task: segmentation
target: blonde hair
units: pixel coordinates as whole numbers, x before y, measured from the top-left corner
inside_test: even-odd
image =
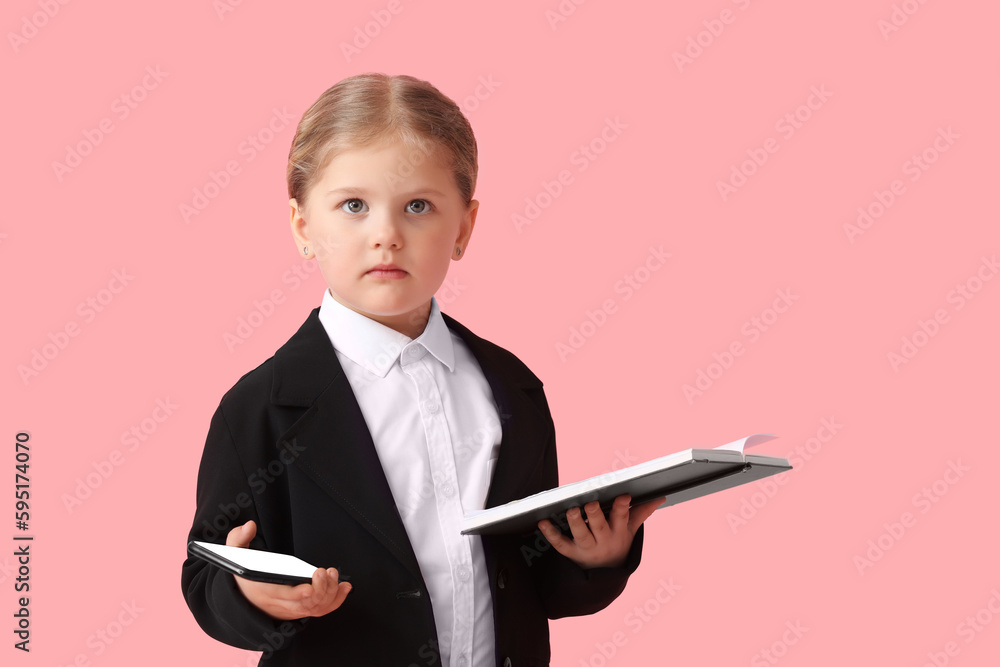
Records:
[[[428,82],[406,75],[388,75],[380,73],[366,73],[344,79],[326,90],[304,114],[298,125],[290,148],[287,170],[288,194],[304,208],[307,194],[331,159],[340,151],[350,148],[363,147],[385,139],[398,139],[415,150],[410,154],[409,165],[415,166],[431,158],[431,154],[443,149],[460,194],[467,205],[471,202],[477,179],[477,144],[470,124],[456,104]]]

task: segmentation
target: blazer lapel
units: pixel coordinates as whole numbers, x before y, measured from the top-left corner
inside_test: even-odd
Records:
[[[479,337],[449,316],[442,314],[449,328],[458,333],[477,359],[491,388],[498,408],[502,431],[500,451],[485,505],[489,508],[522,498],[528,494],[527,484],[535,468],[541,464],[546,451],[546,444],[554,429],[550,416],[541,410],[535,400],[542,396],[542,382],[510,353]]]
[[[306,407],[306,411],[283,436],[279,442],[295,442],[301,452],[294,463],[318,484],[346,511],[417,577],[422,575],[401,519],[368,428],[355,396],[327,334],[319,320],[317,307],[292,338],[275,355],[275,370],[271,401],[280,405]]]

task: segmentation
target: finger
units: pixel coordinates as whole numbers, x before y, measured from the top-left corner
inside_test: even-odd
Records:
[[[558,552],[564,555],[569,555],[572,551],[574,546],[573,541],[568,539],[549,519],[539,521],[537,525],[543,535]]]
[[[252,582],[253,585],[261,595],[275,602],[296,603],[312,595],[314,590],[312,584],[305,583],[294,586],[282,584],[276,584],[260,582]]]
[[[665,496],[636,506],[632,507],[629,514],[628,527],[631,534],[634,535],[638,528],[665,501]]]
[[[311,584],[304,584],[296,587],[252,581],[236,575],[235,579],[239,588],[246,598],[258,608],[275,617],[287,620],[301,617],[301,600],[305,589],[311,588]]]
[[[607,538],[611,534],[612,528],[610,527],[599,502],[587,503],[584,508],[587,516],[589,529],[596,541],[600,541]]]
[[[290,587],[285,586],[283,591],[269,601],[272,607],[280,611],[280,616],[291,619],[324,615],[327,602],[312,583]]]
[[[578,546],[582,548],[591,548],[596,542],[595,538],[590,529],[584,521],[580,508],[572,508],[567,513],[567,518],[573,537],[573,542]]]
[[[341,582],[337,583],[338,576],[336,570],[332,568],[327,570],[331,583],[327,591],[327,599],[325,602],[321,613],[326,614],[336,609],[344,602],[352,587],[348,582]]]
[[[304,600],[271,599],[267,601],[266,611],[273,616],[288,620],[298,619],[314,615],[313,607],[308,606],[307,602],[313,598],[309,597]]]
[[[256,533],[256,524],[251,520],[244,524],[233,529],[227,534],[226,546],[248,547]]]
[[[349,583],[345,582],[336,583],[337,577],[336,569],[331,568],[325,571],[325,577],[330,580],[324,598],[320,598],[317,594],[314,599],[315,604],[304,613],[317,617],[325,615],[336,609],[344,602],[352,587]]]
[[[322,605],[304,612],[304,616],[320,617],[330,613],[342,605],[345,599],[347,594],[350,590],[350,585],[343,581],[337,588],[337,594]]]
[[[334,601],[334,609],[342,605],[353,588],[351,584],[347,582],[340,582],[337,589],[337,595]]]
[[[311,590],[306,592],[302,599],[304,606],[311,607],[323,605],[326,601],[326,597],[328,593],[329,584],[327,571],[321,568],[317,568],[313,573]]]
[[[614,502],[610,514],[610,528],[613,533],[618,533],[629,525],[631,495],[624,494],[617,497]]]

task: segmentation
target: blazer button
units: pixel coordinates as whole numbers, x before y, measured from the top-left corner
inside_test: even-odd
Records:
[[[511,667],[512,663],[509,657],[505,658],[505,659],[503,663],[503,667]]]
[[[498,574],[497,579],[497,587],[500,589],[505,589],[506,569],[501,569]]]

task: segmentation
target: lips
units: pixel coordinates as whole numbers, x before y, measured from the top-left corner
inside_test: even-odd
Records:
[[[405,277],[407,273],[394,264],[379,264],[368,271],[366,275],[378,278],[385,278],[392,279]]]

